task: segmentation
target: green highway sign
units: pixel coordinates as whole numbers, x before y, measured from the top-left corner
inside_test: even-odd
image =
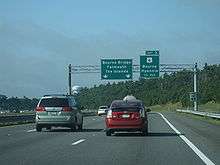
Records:
[[[140,77],[143,78],[154,78],[159,77],[159,55],[143,55],[141,56],[140,57]]]
[[[197,100],[197,93],[195,92],[190,92],[190,101],[194,101],[193,102]]]
[[[101,59],[101,79],[105,80],[106,79],[132,79],[132,59]]]
[[[154,51],[151,50],[149,51],[145,51],[145,54],[148,55],[159,55],[159,50],[152,50]]]

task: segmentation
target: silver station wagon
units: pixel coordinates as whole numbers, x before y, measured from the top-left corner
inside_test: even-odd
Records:
[[[72,131],[75,131],[77,127],[79,129],[77,130],[82,130],[83,124],[83,116],[80,110],[78,109],[77,104],[73,96],[69,95],[44,95],[40,100],[36,108],[36,129],[38,132],[42,130],[42,128],[45,128],[49,130],[53,127],[67,127],[71,128]]]

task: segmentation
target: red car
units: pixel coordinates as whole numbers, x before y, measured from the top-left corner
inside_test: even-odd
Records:
[[[148,134],[148,125],[147,114],[145,111],[144,105],[142,101],[138,100],[117,100],[113,101],[108,112],[105,120],[106,124],[106,135],[110,137],[112,133],[119,131],[140,131],[144,136]],[[149,108],[148,111],[150,111]]]

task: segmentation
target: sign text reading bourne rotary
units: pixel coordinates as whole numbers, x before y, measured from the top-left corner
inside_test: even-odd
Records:
[[[132,79],[132,59],[101,59],[101,79]]]

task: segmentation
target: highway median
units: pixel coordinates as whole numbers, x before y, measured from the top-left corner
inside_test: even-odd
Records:
[[[17,113],[19,114],[14,113],[12,114],[7,114],[9,115],[5,114],[0,116],[0,127],[8,126],[13,125],[18,125],[23,124],[34,123],[35,121],[35,116],[36,116],[34,112],[27,114],[21,114]],[[83,110],[82,112],[84,117],[90,116],[94,116],[97,115],[97,110]]]

